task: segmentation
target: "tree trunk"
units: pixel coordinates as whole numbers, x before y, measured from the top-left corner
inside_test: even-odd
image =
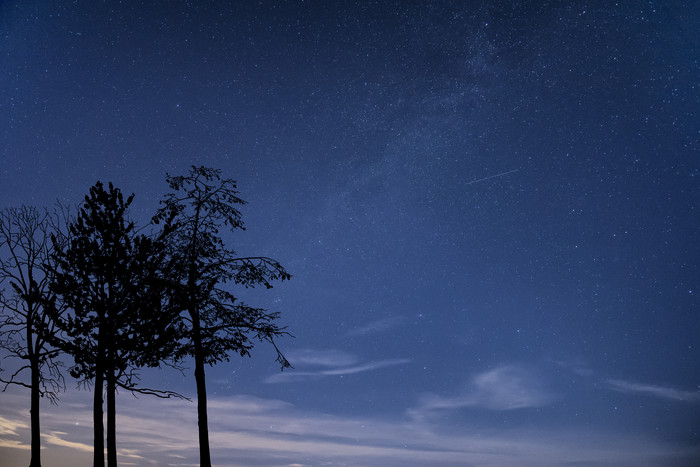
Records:
[[[102,368],[98,367],[95,376],[94,393],[93,414],[94,448],[94,456],[93,467],[105,467],[104,452],[104,437],[103,414],[103,401],[104,377]]]
[[[115,405],[116,383],[113,369],[110,369],[107,381],[107,467],[117,467],[116,431],[116,409]]]
[[[40,415],[40,371],[38,358],[34,355],[31,361],[31,396],[30,408],[31,430],[31,454],[30,467],[41,467]]]
[[[30,467],[41,467],[40,434],[40,358],[38,355],[38,349],[35,348],[33,320],[34,319],[33,304],[30,300],[27,300],[27,306],[28,312],[27,317],[26,338],[31,375],[30,402],[31,444],[31,454]]]
[[[195,309],[194,313],[191,311],[193,322],[195,370],[195,375],[197,394],[198,422],[200,457],[200,467],[211,467],[211,463],[208,432],[207,400],[203,353],[201,339],[201,332],[199,316]]]

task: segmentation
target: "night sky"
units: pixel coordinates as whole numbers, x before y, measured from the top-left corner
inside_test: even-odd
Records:
[[[212,456],[217,466],[699,465],[700,461],[700,225],[699,81],[700,3],[689,1],[560,2],[382,1],[74,1],[7,1],[0,2],[0,206],[77,204],[98,179],[136,195],[131,216],[143,227],[166,192],[165,174],[184,175],[192,164],[213,167],[239,182],[247,231],[224,235],[228,244],[242,255],[267,255],[280,261],[294,277],[270,290],[233,290],[248,303],[282,313],[280,322],[295,336],[277,343],[296,368],[281,373],[269,346],[257,345],[251,358],[238,357],[208,370]],[[117,437],[121,465],[197,465],[196,403],[163,400],[121,393],[117,400]],[[69,382],[58,406],[43,405],[43,460],[46,467],[88,465],[92,455],[91,394]],[[0,398],[0,462],[11,467],[29,462],[29,391],[10,388]],[[185,372],[144,370],[143,383],[195,396],[192,361]]]

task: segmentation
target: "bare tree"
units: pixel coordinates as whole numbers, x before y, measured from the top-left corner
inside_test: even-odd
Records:
[[[260,285],[271,288],[271,280],[287,280],[291,277],[277,261],[266,257],[238,257],[235,252],[225,246],[218,232],[223,228],[234,230],[244,228],[240,213],[235,206],[246,203],[238,196],[234,179],[220,179],[220,170],[192,166],[188,175],[183,176],[165,177],[172,191],[161,202],[163,206],[154,218],[155,223],[165,221],[171,234],[168,241],[170,245],[174,302],[179,302],[184,314],[180,316],[184,329],[184,342],[180,354],[194,357],[197,395],[200,460],[201,467],[211,467],[208,431],[205,367],[229,358],[230,354],[250,355],[254,340],[270,342],[277,351],[277,360],[283,368],[291,366],[275,345],[274,338],[287,333],[276,324],[279,313],[269,313],[263,309],[251,307],[241,302],[221,286],[228,282],[249,287]]]
[[[31,456],[30,467],[39,467],[41,463],[40,432],[40,397],[46,397],[55,405],[58,392],[66,386],[60,370],[61,362],[57,359],[58,351],[48,343],[47,334],[54,332],[55,324],[50,318],[45,305],[51,297],[45,268],[51,261],[52,246],[51,237],[62,238],[53,219],[46,210],[41,211],[33,207],[23,206],[19,208],[9,208],[0,212],[0,285],[9,285],[9,290],[0,292],[0,347],[8,352],[8,357],[14,357],[20,361],[19,367],[14,369],[8,378],[0,378],[0,382],[4,384],[3,391],[10,385],[19,385],[30,389],[31,445]],[[22,375],[29,372],[28,381]]]

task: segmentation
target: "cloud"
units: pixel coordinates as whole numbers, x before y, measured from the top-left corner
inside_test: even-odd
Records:
[[[20,439],[16,439],[22,431],[28,429],[28,424],[21,420],[11,419],[0,416],[0,448],[6,447],[7,448],[13,448],[26,450],[30,450],[30,445],[24,442]]]
[[[16,436],[18,431],[23,428],[28,428],[28,424],[25,422],[17,421],[13,420],[9,420],[3,417],[0,417],[0,435],[4,436],[11,435]]]
[[[87,443],[70,441],[66,439],[67,432],[61,432],[55,431],[43,436],[43,437],[46,442],[54,445],[68,447],[77,450],[87,452],[93,452],[93,445]]]
[[[282,400],[237,395],[210,398],[210,438],[214,463],[222,467],[246,466],[375,465],[394,467],[489,465],[560,465],[564,464],[633,466],[646,464],[665,465],[682,465],[700,454],[697,449],[682,450],[653,439],[636,437],[626,434],[556,430],[540,431],[531,428],[504,432],[476,433],[466,428],[442,427],[405,418],[333,415],[305,410]],[[121,463],[144,467],[152,465],[173,466],[198,465],[196,403],[119,396],[118,400],[117,437]],[[83,465],[90,460],[83,447],[91,444],[90,433],[75,429],[74,412],[79,410],[79,418],[90,413],[89,399],[82,404],[53,407],[46,412],[50,433],[60,440],[60,445],[45,443],[44,455],[57,467]],[[494,381],[511,381],[503,367],[475,377],[488,387]],[[17,460],[16,465],[26,464],[27,451],[0,446],[0,457]],[[2,414],[12,425],[22,422]]]
[[[410,359],[387,359],[363,363],[359,363],[359,358],[355,355],[336,349],[300,349],[289,353],[289,359],[296,369],[272,375],[264,380],[268,383],[275,383],[295,381],[332,376],[341,376],[375,370],[381,368],[408,363]]]
[[[358,337],[385,332],[398,326],[405,320],[401,317],[394,316],[385,318],[368,323],[370,324],[353,329],[346,333],[346,337]]]
[[[355,364],[358,360],[357,356],[339,350],[331,349],[324,350],[310,349],[302,349],[289,352],[287,356],[289,361],[295,366],[310,365],[314,365],[330,367],[347,366]]]
[[[696,391],[684,390],[666,386],[651,384],[646,384],[613,378],[606,378],[601,376],[591,369],[585,362],[577,361],[566,361],[556,360],[552,362],[559,366],[565,368],[578,375],[588,378],[590,382],[598,387],[602,386],[606,388],[620,393],[645,396],[666,400],[679,401],[690,403],[700,403],[700,385]]]
[[[576,358],[560,359],[550,359],[550,362],[559,367],[572,372],[577,375],[584,377],[591,377],[595,376],[595,372],[591,369],[588,361],[580,357],[574,357]]]
[[[304,409],[284,400],[238,395],[209,398],[210,437],[214,462],[221,467],[260,466],[280,467],[322,465],[381,465],[385,467],[451,466],[478,465],[490,466],[507,465],[689,465],[700,456],[699,447],[664,444],[658,437],[571,427],[550,428],[546,426],[484,430],[465,425],[446,424],[445,412],[472,409],[504,411],[537,407],[551,403],[553,398],[536,371],[521,365],[503,365],[472,376],[462,392],[450,397],[428,394],[406,415],[348,415],[324,413]],[[154,465],[185,467],[198,464],[196,404],[178,400],[136,399],[127,394],[120,394],[117,400],[117,438],[120,464],[142,467]],[[64,394],[58,407],[44,406],[41,423],[45,434],[43,455],[57,467],[89,464],[92,443],[91,406],[92,394],[88,392],[69,392]],[[26,393],[4,393],[0,406],[0,457],[11,465],[27,464],[29,436]],[[317,360],[308,349],[309,363],[315,362],[319,373],[348,374],[406,362],[401,359],[359,363],[353,355],[338,351],[328,352],[333,358]],[[658,386],[637,384],[619,380],[608,380],[609,387],[624,392],[696,401],[696,393]],[[336,368],[329,363],[349,361],[356,364]]]
[[[513,365],[504,365],[497,368],[479,374],[473,377],[471,384],[463,393],[453,397],[447,397],[436,395],[423,396],[421,403],[416,407],[408,410],[408,415],[417,420],[427,420],[438,411],[452,411],[472,407],[494,410],[510,410],[545,406],[553,400],[552,394],[544,389],[543,385],[535,374],[521,367]]]
[[[610,388],[616,391],[629,394],[639,394],[663,399],[681,401],[695,403],[700,402],[700,391],[693,391],[681,390],[669,387],[647,384],[642,384],[615,379],[608,379],[606,381]]]
[[[0,439],[0,448],[13,448],[25,450],[30,450],[31,446],[20,441],[16,440],[12,440]]]
[[[326,375],[342,375],[353,374],[377,369],[385,367],[399,365],[409,363],[411,359],[388,359],[386,360],[375,361],[355,366],[322,371],[321,374]]]
[[[540,381],[534,374],[516,366],[506,365],[481,374],[474,378],[474,384],[476,391],[474,395],[478,404],[493,410],[504,410],[544,406],[552,400],[551,394],[544,390]]]
[[[409,363],[411,359],[385,359],[387,360],[374,361],[358,365],[350,366],[344,366],[330,369],[314,371],[287,371],[283,373],[279,373],[272,375],[265,379],[265,382],[272,383],[286,382],[309,378],[314,378],[330,376],[341,376],[375,370],[381,368]]]

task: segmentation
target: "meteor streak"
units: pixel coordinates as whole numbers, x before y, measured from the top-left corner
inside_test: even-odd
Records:
[[[469,185],[484,181],[490,179],[503,176],[519,171],[519,169],[515,169],[509,171],[482,178],[466,183],[466,185]]]

